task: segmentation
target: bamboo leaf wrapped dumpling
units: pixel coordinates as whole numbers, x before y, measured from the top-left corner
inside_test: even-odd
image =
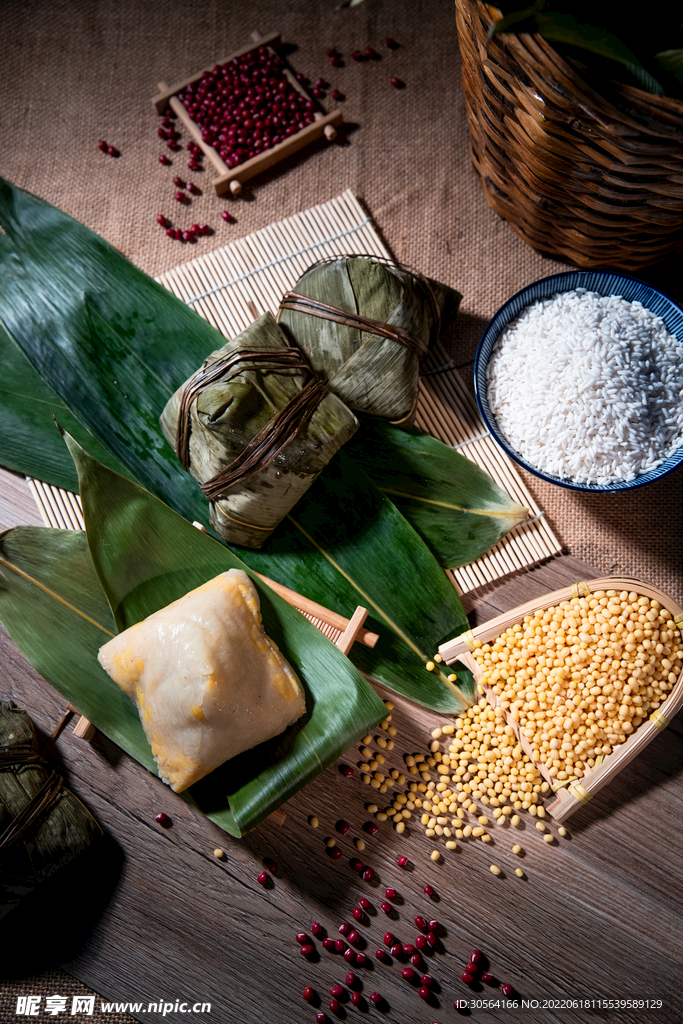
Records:
[[[234,756],[280,734],[307,710],[302,683],[262,627],[258,594],[245,571],[232,568],[120,633],[99,650],[99,662],[120,688],[135,702],[161,778],[179,793]]]
[[[329,389],[325,382],[313,378],[308,362],[299,350],[292,347],[270,313],[266,313],[205,360],[204,365],[171,397],[161,416],[162,431],[211,502],[211,524],[227,542],[258,549],[319,475],[338,449],[354,434],[359,425],[353,413]]]
[[[290,338],[308,357],[314,372],[329,382],[331,390],[355,411],[381,416],[401,425],[408,425],[412,420],[417,403],[420,362],[438,336],[443,324],[455,315],[461,298],[458,292],[413,273],[391,261],[378,258],[348,255],[322,260],[310,267],[283,298],[278,319]]]

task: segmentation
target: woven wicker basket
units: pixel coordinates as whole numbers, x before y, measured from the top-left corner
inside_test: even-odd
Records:
[[[632,272],[683,250],[683,101],[653,96],[630,86],[614,84],[606,95],[598,95],[556,51],[538,35],[509,35],[486,38],[494,17],[480,0],[456,0],[456,17],[462,61],[463,86],[467,104],[472,160],[490,206],[531,246],[544,255],[586,268],[611,268]]]

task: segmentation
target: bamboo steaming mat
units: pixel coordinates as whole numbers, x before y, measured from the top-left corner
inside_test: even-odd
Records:
[[[292,288],[299,277],[316,259],[350,253],[390,257],[367,215],[349,189],[336,198],[257,231],[222,248],[180,265],[156,279],[228,337],[233,337],[267,309],[276,316],[282,292]],[[483,557],[450,573],[460,593],[466,593],[560,553],[561,547],[512,463],[489,436],[472,397],[455,369],[433,371],[422,377],[417,426],[458,450],[486,471],[516,502],[530,509],[531,520],[513,529]],[[79,497],[37,481],[28,481],[44,520],[50,526],[72,529],[84,528]]]

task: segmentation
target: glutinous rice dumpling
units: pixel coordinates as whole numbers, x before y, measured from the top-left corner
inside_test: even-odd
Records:
[[[328,384],[313,377],[307,360],[298,348],[292,347],[270,313],[266,313],[205,360],[204,364],[170,399],[161,416],[162,431],[187,470],[199,481],[202,490],[211,503],[211,524],[224,540],[241,546],[258,549],[319,475],[336,452],[359,428],[355,415],[330,390]]]
[[[99,650],[99,661],[118,686],[135,702],[161,778],[179,793],[237,754],[280,734],[307,710],[302,684],[262,625],[257,591],[244,571],[231,568],[119,634]]]
[[[411,271],[389,260],[373,257],[345,255],[322,260],[310,267],[282,299],[278,321],[285,329],[288,338],[306,354],[315,373],[329,382],[331,391],[355,411],[384,417],[397,424],[408,426],[413,418],[417,403],[420,362],[439,335],[442,328],[456,313],[461,297],[459,293]]]

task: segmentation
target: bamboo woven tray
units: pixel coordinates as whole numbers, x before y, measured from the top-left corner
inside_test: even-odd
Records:
[[[531,758],[531,746],[528,739],[520,732],[519,725],[506,713],[506,721],[513,729],[522,748],[557,795],[555,800],[546,807],[548,813],[559,822],[566,820],[577,808],[585,804],[617,775],[619,771],[644,749],[659,732],[668,725],[683,704],[683,667],[665,702],[637,727],[631,736],[585,775],[580,782],[571,779],[558,783],[549,775],[545,766]],[[546,609],[556,604],[600,590],[628,590],[658,601],[671,613],[678,629],[683,631],[683,608],[658,589],[636,578],[607,577],[574,584],[523,604],[440,646],[439,652],[447,665],[459,660],[472,670],[476,679],[481,678],[482,671],[471,653],[473,640],[487,642],[497,637],[510,626],[521,621],[524,616],[538,609]],[[485,686],[484,691],[490,704],[496,707],[499,697],[491,688]]]
[[[350,253],[390,256],[367,215],[349,189],[336,198],[254,232],[219,249],[174,268],[157,279],[227,337],[233,337],[268,309],[276,316],[282,292],[292,288],[299,276],[316,260],[328,256]],[[516,502],[530,510],[531,519],[510,531],[501,541],[475,562],[448,573],[460,593],[466,593],[536,564],[561,552],[561,547],[512,462],[491,438],[473,399],[456,370],[439,370],[438,366],[422,377],[416,426],[457,449],[487,472]],[[46,525],[74,529],[84,528],[78,496],[35,481],[29,482]]]

